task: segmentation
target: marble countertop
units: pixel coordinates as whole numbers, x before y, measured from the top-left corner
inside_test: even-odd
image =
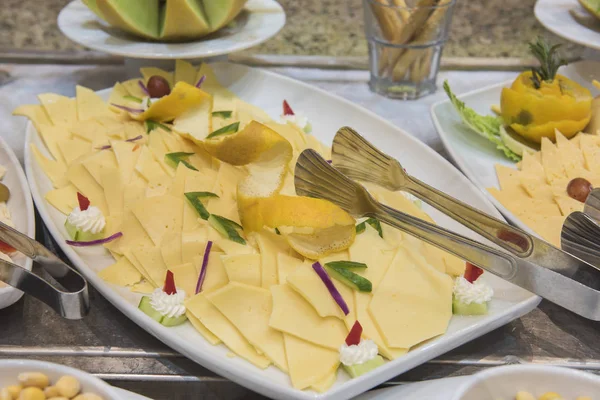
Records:
[[[364,24],[362,0],[278,0],[286,10],[287,23],[283,30],[271,40],[244,53],[250,54],[305,55],[367,57],[367,46],[363,29]],[[458,0],[451,29],[450,38],[443,55],[453,57],[528,58],[527,42],[541,34],[554,42],[564,42],[547,32],[536,20],[533,14],[534,0]],[[56,19],[59,12],[70,0],[2,0],[2,11],[0,15],[0,52],[18,49],[25,50],[65,51],[84,50],[82,46],[77,45],[62,35],[57,26]],[[570,58],[579,57],[584,49],[572,44],[566,44],[563,49],[564,55]]]

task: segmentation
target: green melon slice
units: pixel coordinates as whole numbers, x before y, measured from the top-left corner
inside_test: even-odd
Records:
[[[517,154],[522,156],[524,152],[528,152],[532,153],[536,152],[540,150],[539,144],[532,143],[527,140],[516,133],[509,127],[501,126],[499,131],[502,142],[511,150]]]
[[[113,26],[133,34],[139,36],[151,39],[157,39],[159,35],[159,0],[96,0],[96,4],[101,14],[107,22]]]
[[[97,4],[96,0],[83,0],[83,2],[95,15],[104,20],[104,18],[97,5]]]
[[[160,39],[175,40],[201,37],[211,32],[209,23],[205,15],[202,4],[200,0],[169,0],[161,7],[161,18]],[[210,2],[215,0],[208,0]]]
[[[233,20],[240,12],[243,8],[247,0],[223,0],[219,1],[213,0],[204,0],[204,9],[210,24],[211,31],[215,31],[223,27]]]
[[[600,19],[600,1],[598,0],[579,0],[579,2],[589,13],[593,15],[597,18]]]

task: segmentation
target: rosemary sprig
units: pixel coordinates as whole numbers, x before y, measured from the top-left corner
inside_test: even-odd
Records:
[[[530,43],[529,46],[531,53],[537,58],[541,66],[531,69],[532,73],[531,79],[535,88],[539,89],[543,80],[549,83],[553,81],[559,68],[564,65],[567,65],[567,61],[560,56],[557,51],[561,44],[556,44],[552,46],[545,42],[543,38],[538,37],[535,42]]]

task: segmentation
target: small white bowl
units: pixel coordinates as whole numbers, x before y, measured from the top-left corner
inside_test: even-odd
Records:
[[[17,230],[32,238],[35,238],[35,223],[33,203],[27,180],[19,161],[15,154],[1,136],[0,138],[0,164],[6,168],[6,173],[2,181],[9,189],[11,194],[7,204],[7,206],[11,214],[11,218]],[[0,309],[10,306],[22,297],[23,292],[12,287],[8,286],[0,287]],[[32,260],[19,253],[10,254],[13,262],[30,271],[32,270]]]
[[[526,391],[537,397],[547,392],[555,392],[567,400],[574,400],[579,396],[590,396],[594,399],[599,398],[600,390],[600,377],[593,374],[563,367],[528,365],[511,365],[493,368],[475,374],[466,382],[462,385],[452,398],[452,400],[513,400],[518,391]]]
[[[26,372],[40,372],[46,374],[50,379],[50,384],[55,384],[58,379],[66,374],[74,377],[81,383],[81,393],[89,392],[96,394],[106,400],[122,400],[122,398],[116,390],[105,382],[85,372],[69,367],[57,364],[47,362],[32,360],[0,360],[0,388],[11,385],[18,384],[18,374]]]

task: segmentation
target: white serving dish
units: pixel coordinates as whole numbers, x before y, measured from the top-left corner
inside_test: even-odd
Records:
[[[547,29],[557,35],[567,40],[593,49],[600,50],[600,20],[590,14],[579,4],[577,0],[538,0],[535,5],[534,12],[536,19]]]
[[[2,137],[0,135],[0,164],[6,168],[6,175],[2,181],[9,189],[11,194],[7,204],[9,210],[14,224],[17,230],[32,238],[35,238],[35,221],[33,205],[29,188],[28,183],[22,168],[15,154]],[[23,292],[10,286],[0,287],[0,309],[7,307],[13,304],[22,297]],[[31,271],[32,267],[32,260],[19,253],[11,254],[13,262],[26,269]]]
[[[30,122],[26,129],[25,159],[27,173],[35,203],[50,232],[79,271],[113,304],[140,326],[166,344],[207,368],[240,384],[269,397],[285,399],[345,399],[359,394],[393,377],[524,315],[536,307],[540,300],[538,296],[489,274],[481,278],[488,282],[496,292],[489,314],[481,317],[454,317],[445,335],[426,342],[403,357],[387,364],[357,379],[351,380],[340,371],[337,381],[329,391],[323,394],[293,389],[287,375],[273,367],[261,370],[241,359],[227,357],[228,350],[223,346],[211,346],[188,324],[173,328],[163,327],[137,309],[140,296],[126,289],[107,284],[95,274],[115,261],[102,249],[84,249],[76,251],[65,243],[64,216],[44,201],[43,195],[53,187],[31,154],[29,144],[34,143],[45,151],[43,142]],[[499,218],[500,214],[468,180],[446,160],[415,138],[369,111],[355,104],[314,87],[277,74],[230,63],[218,63],[213,66],[220,82],[246,101],[261,107],[273,117],[280,115],[282,100],[287,99],[294,109],[304,112],[312,123],[314,135],[327,144],[331,142],[335,133],[341,126],[348,125],[363,133],[368,139],[391,155],[400,159],[409,172],[425,182]],[[476,234],[435,210],[427,208],[427,212],[441,225],[473,238],[479,238]],[[109,90],[99,92],[104,98],[108,98]]]
[[[126,34],[102,21],[79,0],[74,0],[62,9],[58,17],[58,25],[61,32],[70,39],[77,43],[95,50],[125,57],[147,59],[194,59],[212,57],[243,50],[257,45],[267,40],[276,34],[285,24],[285,14],[283,8],[274,0],[249,0],[244,9],[234,20],[236,24],[235,28],[226,27],[206,37],[193,41],[178,43],[157,42],[149,41]]]
[[[119,392],[105,382],[87,373],[77,369],[57,364],[42,361],[23,359],[5,359],[0,361],[0,388],[18,383],[18,374],[26,372],[41,372],[47,375],[50,379],[50,383],[55,383],[61,376],[68,375],[75,377],[80,383],[82,388],[82,392],[89,392],[94,393],[100,396],[105,400],[123,400],[123,397],[119,395]],[[137,398],[131,397],[132,400]]]
[[[529,233],[539,236],[517,218],[490,194],[485,188],[500,187],[495,170],[495,165],[499,164],[516,168],[514,162],[506,158],[492,143],[473,132],[462,123],[458,114],[448,99],[433,104],[431,108],[431,115],[435,126],[444,146],[456,164],[474,184],[478,186],[484,194],[509,221]],[[491,106],[500,104],[501,89],[510,85],[512,81],[506,82],[485,87],[458,96],[466,105],[482,115],[492,115]],[[583,61],[574,63],[560,69],[559,73],[587,87],[595,97],[600,92],[591,85],[592,80],[600,78],[600,63],[593,61]],[[452,88],[452,82],[449,83]]]

